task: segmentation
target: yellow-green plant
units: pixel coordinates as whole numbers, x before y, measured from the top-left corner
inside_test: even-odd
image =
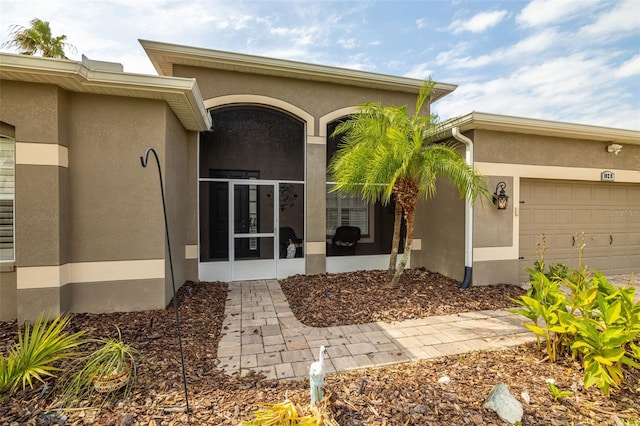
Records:
[[[272,404],[262,404],[264,408],[256,410],[253,414],[254,420],[243,422],[241,426],[338,426],[338,423],[330,416],[326,414],[316,406],[312,406],[310,409],[311,414],[303,415],[298,414],[302,410],[298,407],[290,400],[286,399],[284,402]]]
[[[536,244],[536,255],[537,259],[534,263],[533,268],[528,268],[527,270],[530,274],[530,279],[534,279],[531,274],[535,272],[541,272],[548,278],[551,280],[562,280],[568,273],[568,267],[562,263],[549,264],[548,271],[545,262],[545,254],[547,249],[546,242],[546,237],[544,233],[542,233]]]
[[[595,384],[602,390],[605,395],[609,395],[611,386],[618,387],[623,378],[623,365],[640,368],[638,353],[637,337],[640,333],[640,304],[635,304],[631,310],[621,308],[627,301],[619,295],[624,294],[633,296],[636,290],[632,288],[625,288],[621,291],[615,291],[611,294],[599,293],[597,297],[597,309],[593,309],[593,317],[577,317],[574,323],[577,330],[571,349],[579,353],[584,367],[585,375],[584,381],[585,389]]]
[[[574,393],[573,392],[566,390],[560,390],[555,386],[553,382],[549,381],[547,381],[548,386],[554,397],[555,402],[559,399],[570,396]]]
[[[11,348],[7,357],[0,358],[0,393],[10,391],[12,392],[19,388],[25,389],[28,385],[32,389],[35,381],[44,382],[45,377],[56,377],[56,372],[61,370],[54,364],[58,361],[76,354],[75,348],[83,342],[82,338],[84,331],[68,334],[65,329],[70,320],[70,316],[58,316],[50,322],[48,318],[41,314],[32,326],[26,322],[23,332],[18,333],[18,342]]]
[[[559,282],[551,280],[543,272],[536,271],[532,273],[531,289],[519,299],[511,299],[522,307],[510,311],[518,313],[533,322],[523,324],[535,334],[540,347],[540,337],[544,340],[550,362],[555,362],[566,343],[565,333],[570,333],[573,329],[565,314],[567,304],[566,297],[559,287]]]
[[[530,270],[532,287],[525,295],[514,301],[522,307],[513,311],[528,319],[532,323],[524,323],[526,327],[536,334],[540,346],[540,338],[544,339],[549,360],[554,363],[560,355],[570,353],[582,362],[584,369],[584,384],[586,388],[597,385],[606,396],[610,395],[611,387],[618,387],[623,379],[624,365],[640,369],[640,303],[634,303],[635,289],[631,286],[616,288],[607,281],[606,277],[597,271],[590,272],[582,263],[582,245],[579,251],[579,269],[567,269],[564,277],[556,276],[551,278],[540,270]],[[568,288],[568,295],[563,294],[562,288]]]

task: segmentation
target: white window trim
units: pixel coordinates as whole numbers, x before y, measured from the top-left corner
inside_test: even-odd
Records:
[[[0,140],[5,142],[7,141],[13,145],[13,164],[9,165],[8,169],[12,169],[13,179],[14,184],[12,193],[0,193],[0,198],[4,201],[11,200],[12,222],[12,234],[11,249],[12,251],[10,259],[0,259],[0,264],[5,265],[11,265],[15,263],[16,255],[16,241],[15,224],[16,220],[15,211],[15,176],[16,154],[16,142],[14,138],[0,134]],[[4,270],[6,268],[0,268],[0,271]]]

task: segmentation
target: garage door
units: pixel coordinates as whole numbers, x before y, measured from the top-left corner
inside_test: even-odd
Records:
[[[547,249],[544,260],[546,264],[561,262],[574,268],[578,265],[578,251],[582,233],[585,243],[583,263],[605,274],[640,273],[640,185],[596,182],[551,181],[522,179],[520,187],[520,279],[525,282],[528,277],[525,268],[531,267],[536,259],[536,244],[544,232]]]

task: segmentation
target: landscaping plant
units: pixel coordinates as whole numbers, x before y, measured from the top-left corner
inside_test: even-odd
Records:
[[[437,178],[445,178],[457,188],[461,196],[472,202],[479,196],[489,199],[490,195],[485,178],[466,162],[455,145],[436,143],[446,127],[455,122],[457,118],[443,122],[434,114],[426,115],[422,108],[427,109],[437,84],[428,78],[423,84],[417,97],[414,111],[411,115],[407,106],[384,106],[378,102],[362,104],[356,113],[337,127],[332,136],[343,136],[338,150],[330,160],[328,169],[335,184],[332,190],[345,194],[356,194],[371,202],[380,201],[384,206],[393,198],[396,204],[394,233],[389,268],[392,284],[398,283],[410,258],[415,221],[416,207],[420,199],[428,200],[436,196]],[[403,255],[396,268],[395,259],[400,241],[400,213],[404,215],[406,230]]]
[[[263,404],[264,408],[256,410],[253,414],[254,420],[242,422],[242,426],[338,426],[338,423],[329,415],[325,413],[326,409],[322,405],[318,406],[311,406],[309,410],[311,414],[299,414],[303,410],[295,405],[291,400],[287,399],[284,402],[272,404]]]
[[[547,384],[554,397],[555,402],[556,401],[562,398],[572,396],[573,392],[566,390],[559,390],[555,385],[552,380],[547,380]]]
[[[127,344],[122,339],[120,329],[116,326],[118,338],[100,339],[92,341],[100,345],[96,350],[76,361],[71,378],[67,377],[62,393],[65,401],[71,403],[90,396],[100,388],[100,392],[108,393],[116,391],[123,387],[125,395],[129,390],[131,384],[136,376],[136,358],[139,354],[138,350]],[[107,382],[111,381],[113,385],[99,386],[103,380]],[[121,386],[116,385],[117,381],[124,378]],[[95,385],[98,380],[99,384]]]
[[[34,380],[44,383],[45,377],[56,377],[55,373],[61,369],[54,364],[58,361],[76,355],[75,348],[83,342],[82,337],[85,333],[81,331],[69,335],[65,329],[71,319],[67,316],[58,316],[50,322],[44,315],[39,315],[32,327],[29,323],[25,324],[23,333],[18,332],[18,342],[11,348],[7,357],[0,357],[0,393],[12,392],[19,388],[24,389],[28,386],[33,389]]]
[[[584,388],[597,385],[605,395],[609,396],[611,387],[618,387],[623,379],[623,365],[640,369],[640,303],[634,303],[635,289],[631,286],[616,288],[608,282],[605,276],[596,271],[590,272],[588,268],[582,264],[582,251],[585,245],[581,245],[579,252],[579,269],[559,267],[564,276],[544,274],[544,259],[536,263],[535,268],[530,270],[531,278],[531,287],[526,294],[515,300],[521,307],[512,311],[521,315],[532,322],[524,325],[536,334],[540,345],[540,337],[545,340],[547,354],[550,362],[554,362],[562,355],[570,355],[582,362],[584,369]]]

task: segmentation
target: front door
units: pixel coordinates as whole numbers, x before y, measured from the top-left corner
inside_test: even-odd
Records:
[[[229,243],[229,249],[231,265],[231,277],[233,281],[272,278],[276,278],[277,241],[276,236],[277,204],[272,201],[277,198],[276,187],[274,183],[255,181],[250,180],[243,182],[230,182],[231,192],[233,199],[230,203],[229,217],[233,218],[233,224],[230,228]]]

